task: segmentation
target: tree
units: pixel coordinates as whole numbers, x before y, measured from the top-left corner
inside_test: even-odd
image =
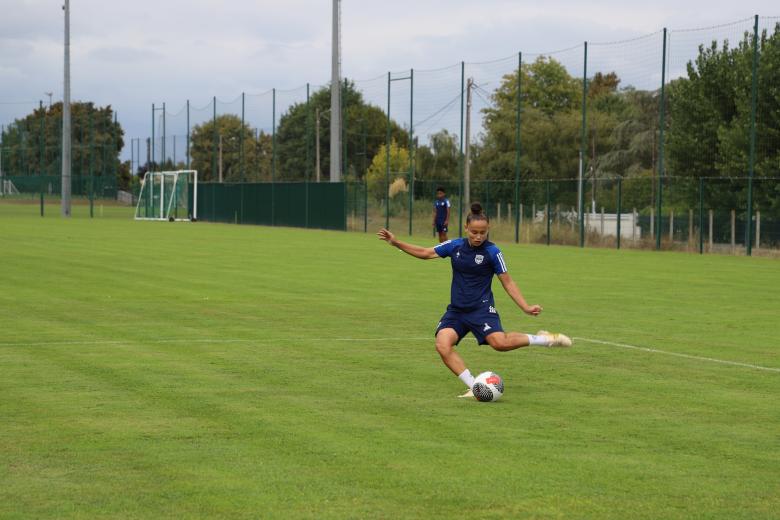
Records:
[[[248,125],[241,123],[240,117],[230,114],[225,114],[194,127],[191,134],[191,167],[199,172],[199,179],[206,181],[215,181],[219,179],[220,155],[223,181],[228,182],[271,180],[271,136],[263,133],[256,135]],[[243,144],[243,172],[242,169],[242,142]]]
[[[320,117],[320,161],[322,178],[327,179],[329,175],[330,153],[330,87],[325,87],[311,94],[308,106],[305,102],[294,104],[280,119],[276,137],[277,164],[280,178],[287,180],[300,180],[314,177],[315,151],[315,135],[316,115],[319,110]],[[362,95],[355,87],[354,82],[347,81],[342,87],[342,102],[344,109],[344,124],[347,153],[345,158],[348,170],[346,178],[362,179],[368,166],[387,140],[387,115],[379,108],[365,103]],[[408,133],[395,122],[391,121],[391,138],[400,143],[408,143],[409,138]]]
[[[46,107],[40,107],[25,117],[16,120],[2,131],[2,170],[5,175],[46,175],[57,176],[61,174],[62,102]],[[124,145],[123,137],[124,132],[120,124],[114,121],[114,113],[111,106],[97,107],[91,102],[73,102],[71,106],[71,139],[72,175],[77,176],[93,175],[110,177],[114,182],[119,170],[119,153]]]
[[[437,181],[451,181],[459,179],[458,172],[458,160],[459,152],[457,136],[449,133],[445,128],[429,136],[429,144],[417,147],[415,151],[415,162],[416,178]]]
[[[743,177],[748,175],[749,167],[753,36],[747,32],[735,48],[725,41],[719,46],[715,41],[708,46],[700,46],[698,57],[687,64],[687,76],[672,82],[669,88],[670,124],[667,140],[668,171],[671,175],[692,177],[731,176]],[[757,74],[758,88],[756,128],[756,149],[755,172],[757,177],[775,175],[780,161],[780,95],[776,87],[780,82],[780,23],[770,36],[765,30],[758,41],[759,63]],[[713,184],[707,187],[710,204],[737,208],[746,197],[743,189],[734,189],[730,183]],[[765,208],[777,208],[776,194],[757,193],[756,205]]]
[[[578,164],[577,154],[579,139],[579,111],[581,93],[580,82],[572,78],[561,64],[551,58],[540,57],[533,64],[524,64],[521,70],[523,90],[522,117],[522,149],[521,174],[522,178],[569,178],[576,175]],[[484,122],[485,132],[477,170],[485,176],[495,179],[513,179],[516,153],[516,114],[518,89],[516,73],[505,76],[501,84],[492,95],[493,106],[484,110],[485,117]]]
[[[675,175],[708,176],[745,176],[748,168],[751,106],[752,58],[752,35],[746,34],[736,48],[731,48],[726,40],[719,49],[717,41],[708,47],[700,46],[698,57],[687,65],[687,76],[671,83],[669,90],[671,121],[668,135],[669,169]],[[780,82],[780,23],[770,37],[765,30],[759,40],[758,99],[756,126],[757,146],[756,175],[770,175],[776,172],[780,150],[780,96],[776,87]]]
[[[580,105],[582,85],[581,81],[571,77],[562,64],[550,57],[539,56],[533,64],[525,64],[522,68],[524,101],[526,105],[537,109],[549,116],[559,112],[578,109]],[[504,92],[504,100],[514,89],[514,99],[516,100],[517,91],[516,74],[505,75],[505,82],[514,78],[514,88],[510,83]]]
[[[382,200],[387,196],[387,150],[386,145],[381,145],[379,151],[374,156],[367,173],[368,191],[377,201]],[[409,152],[406,148],[399,146],[397,142],[393,140],[390,147],[390,166],[389,170],[390,176],[390,186],[396,185],[396,190],[395,194],[391,189],[391,198],[406,189],[397,189],[402,184],[398,182],[399,178],[405,185],[409,170]]]

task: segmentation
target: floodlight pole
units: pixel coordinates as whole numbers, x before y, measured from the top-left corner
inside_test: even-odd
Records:
[[[3,143],[4,125],[0,125],[0,195],[4,195],[4,185],[3,176],[2,163],[3,165],[2,159]]]
[[[65,217],[71,217],[71,127],[70,94],[70,19],[69,0],[64,0],[63,11],[64,9],[64,82],[63,105],[62,150],[61,216]]]
[[[341,133],[341,88],[340,65],[340,0],[333,0],[332,5],[332,62],[331,95],[330,148],[330,182],[340,182],[341,178],[341,145],[340,141]]]

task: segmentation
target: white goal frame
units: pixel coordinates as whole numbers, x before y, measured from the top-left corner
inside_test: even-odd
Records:
[[[197,195],[198,177],[197,170],[175,170],[177,171],[146,172],[142,181],[134,217],[135,220],[159,221],[197,221]],[[181,177],[186,183],[191,174],[193,185],[192,201],[193,205],[191,214],[183,218],[177,217],[172,213],[175,207],[174,200]],[[159,208],[155,207],[153,216],[139,216],[142,203],[146,201],[144,189],[152,192],[148,195],[153,202],[155,195],[155,177],[159,177]],[[165,188],[165,178],[172,178],[172,187],[167,194]]]
[[[19,195],[20,193],[14,184],[12,180],[6,178],[0,175],[0,196],[9,195]]]

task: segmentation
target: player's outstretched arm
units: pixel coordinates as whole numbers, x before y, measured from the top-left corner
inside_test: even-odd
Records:
[[[397,248],[414,257],[422,259],[433,259],[439,257],[433,248],[426,248],[397,240],[394,235],[388,230],[383,228],[376,234],[380,239],[388,242],[392,246]]]
[[[512,299],[525,313],[534,316],[541,314],[542,308],[540,305],[529,305],[524,298],[518,286],[507,272],[498,275],[499,280],[507,293]]]

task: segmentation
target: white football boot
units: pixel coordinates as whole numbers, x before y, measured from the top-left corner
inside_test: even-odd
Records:
[[[541,330],[537,332],[537,336],[543,336],[547,338],[549,342],[544,346],[551,347],[572,347],[572,340],[567,336],[561,333],[551,333],[547,331]]]
[[[474,398],[474,395],[472,389],[468,389],[468,391],[463,394],[458,396],[460,398]]]

